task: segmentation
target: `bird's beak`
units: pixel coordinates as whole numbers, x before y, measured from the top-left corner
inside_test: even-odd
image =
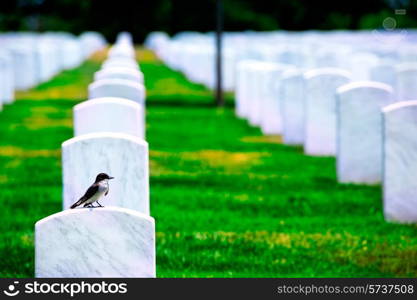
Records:
[[[109,179],[114,179],[114,177],[109,176]]]

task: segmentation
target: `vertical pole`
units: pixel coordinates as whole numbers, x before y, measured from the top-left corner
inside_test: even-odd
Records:
[[[215,63],[216,69],[216,91],[215,100],[217,106],[224,106],[224,101],[222,85],[222,38],[223,16],[223,5],[222,0],[216,0],[216,56],[216,65]]]

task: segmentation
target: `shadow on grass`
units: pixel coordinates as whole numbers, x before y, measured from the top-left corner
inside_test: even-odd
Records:
[[[179,96],[173,95],[175,96],[165,96],[167,97],[160,96],[156,97],[151,96],[146,99],[146,106],[149,107],[157,106],[158,107],[182,107],[199,108],[197,107],[204,108],[217,108],[216,104],[215,104],[213,99],[208,99],[205,97],[192,97],[188,98],[183,95],[177,95]],[[234,104],[233,101],[226,101],[224,107],[227,108],[234,108]]]

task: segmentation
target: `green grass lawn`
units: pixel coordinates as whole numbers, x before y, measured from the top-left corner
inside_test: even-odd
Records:
[[[234,116],[230,94],[225,109],[212,107],[212,94],[201,86],[188,82],[181,74],[171,71],[146,51],[138,51],[139,57],[146,80],[147,94],[147,140],[150,146],[151,190],[151,215],[156,219],[157,241],[157,276],[163,277],[360,277],[417,276],[417,226],[386,223],[382,217],[381,187],[337,184],[335,174],[335,159],[304,156],[301,148],[281,145],[279,137],[267,137]],[[101,53],[75,70],[64,72],[52,80],[30,91],[18,93],[18,102],[5,106],[0,115],[0,198],[1,204],[0,273],[2,277],[32,277],[34,253],[33,236],[34,223],[44,217],[61,210],[61,180],[60,143],[72,137],[72,106],[86,99],[87,86],[92,80],[92,74],[100,67]]]

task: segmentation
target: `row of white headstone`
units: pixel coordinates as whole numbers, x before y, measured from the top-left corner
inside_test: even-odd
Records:
[[[371,80],[369,69],[374,67],[373,77],[387,84],[395,85],[393,75],[396,71],[393,65],[404,63],[403,68],[408,69],[412,62],[417,62],[416,45],[417,30],[391,31],[387,32],[374,30],[375,31],[335,31],[325,32],[321,31],[291,32],[280,31],[274,32],[245,32],[223,33],[223,85],[225,89],[233,91],[235,87],[237,78],[237,64],[242,60],[253,60],[289,64],[305,70],[314,68],[331,67],[349,70],[356,80]],[[215,63],[213,63],[215,54],[214,39],[213,33],[204,34],[195,32],[182,32],[169,39],[167,34],[160,32],[155,32],[150,34],[146,40],[146,45],[155,51],[164,62],[174,69],[183,72],[190,80],[204,84],[209,88],[214,88]]]
[[[244,33],[226,34],[224,59],[226,63],[223,70],[226,88],[235,89],[236,113],[239,117],[247,119],[251,125],[260,127],[264,134],[281,134],[286,145],[303,145],[306,154],[321,156],[337,156],[337,179],[343,183],[383,184],[384,196],[384,211],[386,219],[401,222],[417,222],[417,181],[413,179],[417,174],[417,164],[413,164],[417,151],[417,137],[414,133],[417,129],[416,101],[409,101],[417,98],[417,33],[410,30],[404,35],[403,31],[382,32],[374,31],[349,32],[261,33]],[[147,40],[147,45],[153,48],[164,61],[173,68],[181,71],[190,79],[212,87],[214,59],[205,54],[209,51],[213,52],[214,44],[212,36],[195,33],[182,33],[171,39],[162,33],[153,33]]]
[[[9,32],[9,33],[0,34],[0,109],[1,111],[3,104],[13,103],[14,99],[14,92],[17,90],[26,90],[50,79],[62,70],[73,68],[79,65],[91,54],[105,45],[105,41],[101,34],[94,32],[86,32],[77,37],[67,33],[57,32],[41,33],[27,33]]]
[[[145,131],[145,89],[143,83],[143,75],[137,64],[131,34],[123,32],[119,34],[114,46],[110,48],[107,59],[100,70],[95,73],[93,82],[88,86],[88,100],[75,106],[73,110],[74,120],[74,137],[62,143],[63,188],[63,211],[38,221],[35,226],[35,277],[156,277],[155,246],[155,221],[150,215],[149,195],[148,144],[144,139]],[[109,182],[110,188],[108,195],[100,202],[106,207],[68,209],[71,205],[79,199],[94,180],[96,175],[103,172],[116,178]]]

